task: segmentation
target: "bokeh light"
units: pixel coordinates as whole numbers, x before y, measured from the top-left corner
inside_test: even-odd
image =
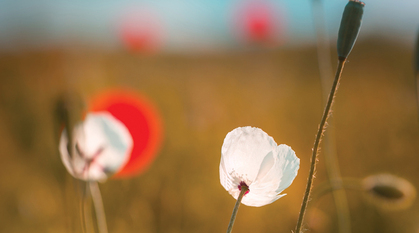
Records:
[[[150,8],[144,7],[146,8],[133,7],[126,10],[122,12],[118,30],[120,35],[121,40],[126,48],[131,51],[136,52],[147,54],[152,54],[157,52],[163,46],[164,40],[164,31],[162,23],[157,14]]]
[[[232,12],[233,20],[232,18],[233,30],[238,40],[245,44],[254,45],[273,47],[280,45],[285,42],[286,34],[285,16],[282,9],[271,1],[263,0],[247,0],[249,1],[237,2]]]
[[[115,89],[105,91],[92,98],[90,105],[90,111],[95,112],[99,112],[104,111],[108,112],[125,125],[129,131],[133,140],[133,147],[130,158],[126,164],[114,177],[120,178],[133,176],[144,172],[154,159],[159,151],[162,144],[163,132],[162,120],[155,106],[143,96],[136,92],[124,89]]]

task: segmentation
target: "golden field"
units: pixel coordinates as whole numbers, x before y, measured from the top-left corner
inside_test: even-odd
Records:
[[[119,86],[132,88],[148,96],[158,107],[164,122],[164,144],[157,158],[149,169],[140,176],[127,180],[112,179],[100,185],[110,232],[172,233],[183,232],[222,232],[226,230],[235,201],[220,185],[218,170],[221,146],[225,135],[234,128],[249,125],[261,128],[275,139],[277,143],[290,145],[301,160],[299,173],[294,182],[285,192],[286,196],[271,204],[260,208],[241,205],[233,232],[291,232],[295,227],[307,178],[312,146],[323,109],[321,85],[315,47],[244,51],[204,54],[161,54],[149,56],[122,51],[100,51],[88,49],[35,51],[25,51],[0,54],[0,232],[16,233],[21,232],[81,232],[79,205],[81,183],[72,179],[61,163],[57,147],[58,135],[53,108],[62,93],[73,93],[87,98],[105,89]],[[357,43],[345,67],[333,110],[336,146],[342,177],[361,179],[372,174],[387,173],[406,179],[419,188],[419,117],[416,99],[416,82],[412,66],[413,46],[409,48],[372,38]],[[384,210],[367,202],[359,191],[347,190],[353,232],[419,232],[419,203],[416,199],[410,207],[397,210]],[[313,232],[336,232],[336,213],[331,194],[310,202],[305,226]],[[323,153],[320,153],[314,189],[327,180]]]

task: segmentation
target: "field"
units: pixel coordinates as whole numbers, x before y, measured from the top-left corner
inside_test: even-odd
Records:
[[[86,98],[106,89],[119,86],[132,88],[148,96],[158,107],[164,122],[164,144],[156,160],[146,172],[132,179],[112,179],[100,184],[110,232],[174,233],[181,232],[222,232],[226,230],[235,200],[220,186],[218,170],[221,146],[225,135],[234,128],[248,125],[261,128],[275,139],[277,143],[290,145],[301,160],[299,173],[294,182],[285,192],[286,196],[271,204],[260,208],[241,206],[233,232],[291,232],[295,227],[308,174],[312,146],[323,109],[322,92],[315,47],[228,52],[201,55],[197,54],[170,54],[144,55],[121,51],[99,51],[90,49],[27,51],[0,54],[0,163],[0,232],[16,233],[21,232],[81,232],[79,206],[81,182],[73,180],[62,165],[57,148],[58,136],[54,112],[55,103],[63,93],[76,94]],[[333,125],[340,168],[343,177],[361,179],[373,174],[388,173],[405,179],[419,188],[419,117],[416,96],[416,82],[412,65],[413,48],[374,38],[357,43],[345,67],[333,110]],[[419,202],[415,199],[412,205],[402,209],[390,210],[378,207],[367,201],[361,192],[348,189],[347,193],[351,215],[353,232],[419,232]],[[336,215],[332,195],[327,194],[310,202],[305,227],[314,232],[336,232]],[[327,180],[324,153],[320,153],[314,190]]]

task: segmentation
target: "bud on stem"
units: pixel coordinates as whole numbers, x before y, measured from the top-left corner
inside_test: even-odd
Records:
[[[346,6],[344,10],[338,35],[337,49],[339,60],[345,60],[351,51],[354,45],[358,35],[360,29],[362,17],[363,13],[364,3],[357,0],[350,0]]]

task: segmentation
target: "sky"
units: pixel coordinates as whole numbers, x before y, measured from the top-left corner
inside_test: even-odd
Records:
[[[0,0],[0,49],[4,50],[22,47],[36,47],[45,48],[74,43],[78,44],[96,46],[102,48],[117,48],[130,43],[136,43],[137,48],[139,43],[148,44],[147,46],[169,51],[203,50],[232,48],[255,39],[243,38],[247,35],[237,23],[246,5],[252,3],[266,5],[272,15],[275,38],[264,39],[263,29],[253,29],[256,34],[252,37],[258,37],[265,44],[268,39],[271,46],[301,46],[315,42],[315,33],[311,0],[175,0],[143,0],[139,1],[125,0],[76,0],[72,1],[64,0]],[[419,0],[392,1],[388,0],[365,0],[365,6],[363,22],[359,39],[366,38],[375,35],[408,44],[412,44],[415,40],[419,27]],[[324,16],[331,39],[336,37],[342,13],[347,1],[343,0],[323,0]],[[135,38],[127,25],[134,24],[150,35],[140,38],[141,42],[134,42]],[[141,28],[140,24],[147,25]]]

